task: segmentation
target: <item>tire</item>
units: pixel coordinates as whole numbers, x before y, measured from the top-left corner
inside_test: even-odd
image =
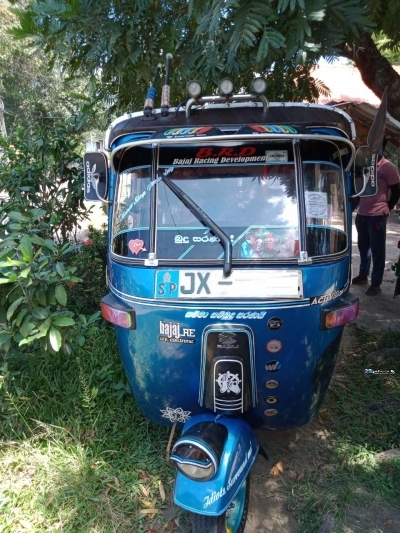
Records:
[[[235,497],[232,503],[228,508],[225,513],[219,516],[207,516],[195,513],[190,513],[192,526],[192,533],[243,533],[247,518],[249,502],[250,482],[250,473],[242,484]]]

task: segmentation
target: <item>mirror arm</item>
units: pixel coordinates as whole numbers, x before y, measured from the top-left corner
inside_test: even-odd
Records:
[[[94,173],[92,176],[92,183],[93,181],[95,191],[97,196],[100,201],[108,206],[112,204],[112,202],[101,197],[98,192],[98,187],[100,178],[100,174],[98,173]]]

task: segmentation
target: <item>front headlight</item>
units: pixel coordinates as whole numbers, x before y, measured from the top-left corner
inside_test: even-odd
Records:
[[[216,474],[223,451],[227,435],[227,430],[225,426],[214,422],[201,422],[189,428],[175,444],[172,451],[171,458],[180,472],[191,479],[199,481],[206,481],[212,478]]]

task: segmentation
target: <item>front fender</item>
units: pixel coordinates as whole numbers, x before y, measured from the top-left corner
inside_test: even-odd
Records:
[[[205,515],[214,516],[220,515],[226,511],[249,472],[257,455],[259,447],[253,432],[249,425],[243,419],[226,417],[210,414],[202,414],[193,417],[185,424],[182,435],[184,436],[185,431],[195,424],[208,421],[216,421],[226,427],[228,431],[228,436],[223,450],[218,469],[214,477],[207,481],[196,481],[189,478],[177,470],[174,492],[174,502],[181,507],[189,511]]]

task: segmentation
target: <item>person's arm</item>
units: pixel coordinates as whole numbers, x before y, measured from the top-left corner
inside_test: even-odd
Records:
[[[390,197],[388,201],[388,206],[390,210],[391,210],[395,207],[398,202],[400,198],[400,183],[396,183],[396,184],[390,186]]]

